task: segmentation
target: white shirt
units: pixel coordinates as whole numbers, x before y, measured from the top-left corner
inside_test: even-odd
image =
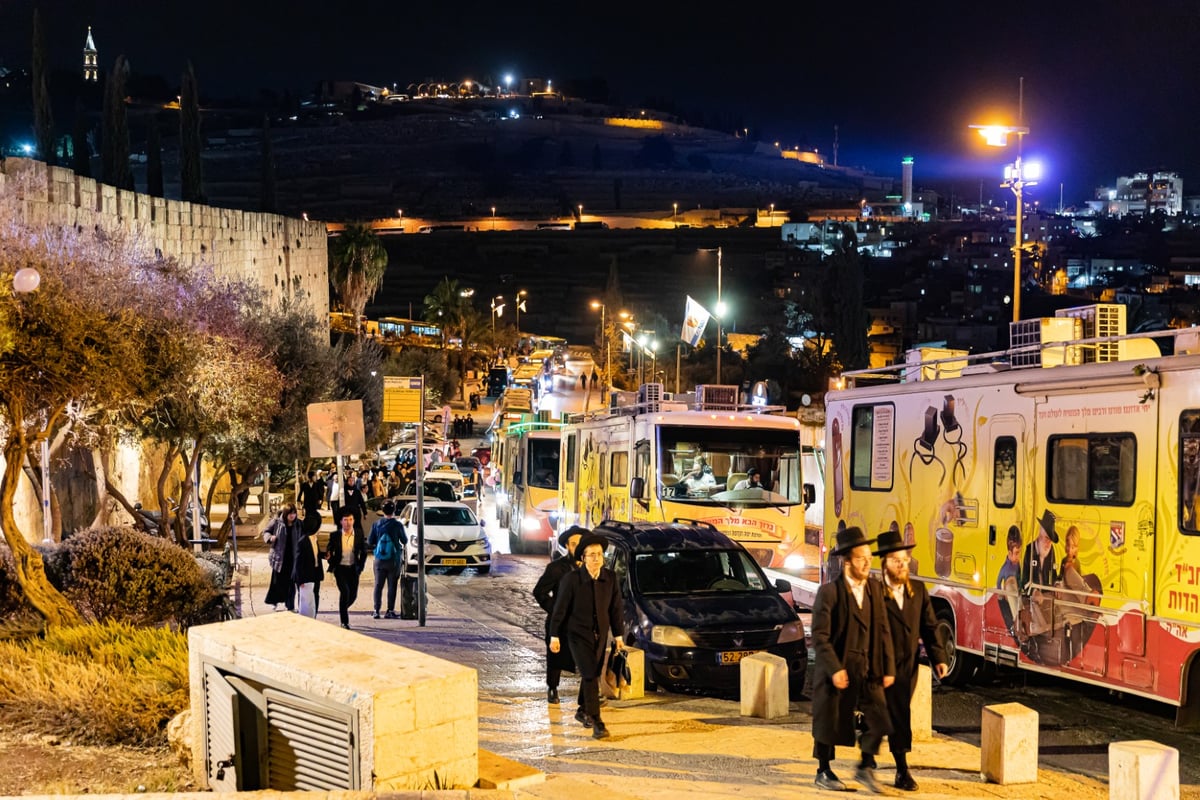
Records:
[[[893,585],[888,582],[887,586],[899,608],[903,611],[904,605],[904,601],[906,593],[906,587],[902,584]]]
[[[846,580],[860,610],[863,607],[866,581],[857,582],[848,576]]]

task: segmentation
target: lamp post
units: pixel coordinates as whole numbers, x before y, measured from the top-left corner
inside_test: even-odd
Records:
[[[403,209],[397,209],[398,225],[401,233],[405,232],[404,231],[403,222]]]
[[[496,207],[492,205],[491,209],[492,219],[492,224],[491,228],[494,232],[496,228]]]
[[[644,378],[644,355],[646,348],[647,335],[643,332],[636,339],[638,346],[638,386],[641,386]]]
[[[605,344],[604,378],[606,388],[610,383],[611,378],[610,373],[611,339],[608,334],[606,326],[606,304],[601,301],[592,301],[590,305],[594,309],[598,308],[601,312],[601,329]]]
[[[515,320],[518,340],[520,336],[520,326],[519,319],[521,311],[524,310],[524,297],[528,294],[526,290],[519,290],[516,295],[515,302]]]
[[[657,341],[652,339],[650,343],[650,351],[652,359],[651,382],[655,382],[657,375],[656,361],[657,349]]]
[[[678,210],[678,202],[673,202],[673,224],[675,228],[678,228],[678,222],[677,218]]]
[[[581,223],[583,220],[583,206],[584,205],[580,204],[577,206],[578,210],[578,219]]]
[[[722,247],[717,247],[717,265],[718,269],[717,284],[717,303],[715,308],[717,319],[717,327],[718,335],[717,339],[716,366],[716,377],[718,386],[721,382],[722,320],[725,312],[725,308],[722,299]]]
[[[495,343],[496,323],[496,318],[502,314],[504,305],[503,302],[497,303],[497,301],[503,301],[503,295],[497,295],[492,299],[491,306],[491,310],[492,334],[493,344]]]

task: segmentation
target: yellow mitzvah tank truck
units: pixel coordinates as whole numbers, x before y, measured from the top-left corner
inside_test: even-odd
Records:
[[[891,528],[915,546],[911,570],[929,586],[938,619],[953,643],[950,680],[959,682],[999,665],[1048,673],[1173,704],[1180,724],[1196,725],[1200,695],[1200,328],[1124,335],[1124,306],[1106,304],[1059,310],[1057,317],[1012,322],[1010,350],[979,355],[941,350],[932,362],[912,350],[904,366],[846,374],[849,387],[826,395],[826,490],[823,553],[841,526],[860,526],[870,537]]]

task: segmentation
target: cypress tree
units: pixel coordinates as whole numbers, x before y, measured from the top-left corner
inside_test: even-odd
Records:
[[[125,101],[126,85],[129,69],[127,60],[123,54],[117,57],[112,70],[106,78],[104,98],[104,120],[101,151],[102,161],[102,181],[122,189],[133,189],[133,179],[129,164],[130,141]]]
[[[35,135],[39,157],[46,163],[52,165],[56,162],[56,154],[53,113],[48,88],[48,76],[46,62],[46,49],[44,32],[42,28],[39,9],[35,8],[33,12],[31,74]]]
[[[74,123],[72,135],[72,166],[75,173],[83,177],[91,177],[91,150],[88,135],[89,125],[82,98],[76,98]]]
[[[275,166],[270,129],[269,114],[264,114],[262,129],[262,149],[261,153],[262,169],[262,182],[261,211],[268,213],[273,213],[277,212]]]
[[[161,141],[158,129],[156,116],[152,113],[148,118],[146,141],[147,173],[146,178],[147,182],[146,191],[149,195],[160,198],[164,196]]]
[[[205,202],[203,187],[201,152],[202,143],[200,126],[201,122],[197,88],[193,65],[189,62],[182,78],[180,101],[180,158],[181,196],[184,201],[201,203]]]

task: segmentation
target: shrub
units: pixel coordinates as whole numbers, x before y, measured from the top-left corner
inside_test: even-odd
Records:
[[[188,648],[185,635],[169,629],[136,628],[127,624],[106,623],[51,630],[45,639],[33,638],[20,642],[0,642],[0,672],[6,676],[0,683],[0,725],[35,733],[52,733],[80,744],[164,745],[167,721],[189,704]]]
[[[8,617],[18,612],[23,606],[22,594],[16,576],[16,566],[11,551],[5,546],[0,546],[0,617]]]
[[[84,614],[98,621],[116,621],[142,625],[174,624],[184,625],[201,616],[202,611],[219,599],[219,595],[192,555],[173,543],[126,527],[99,527],[80,532],[71,537],[64,546],[70,554],[70,565],[65,594]]]

